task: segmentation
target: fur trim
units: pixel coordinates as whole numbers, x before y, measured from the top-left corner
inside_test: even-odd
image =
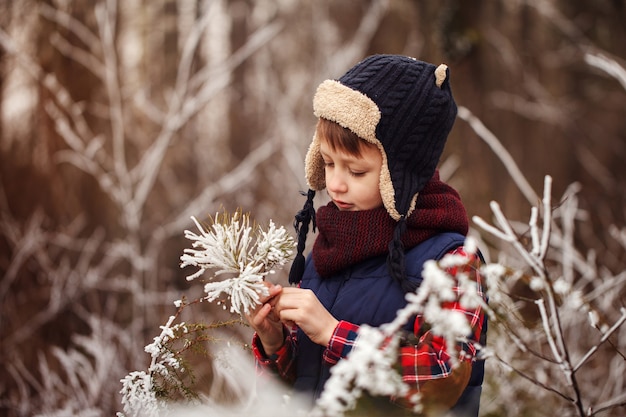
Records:
[[[375,144],[379,142],[376,136],[376,129],[381,117],[381,113],[375,102],[362,93],[346,86],[335,80],[325,80],[318,88],[313,100],[313,107],[315,116],[320,117],[336,122],[342,126],[349,129],[361,138],[371,143]]]
[[[307,183],[310,189],[317,191],[323,190],[326,186],[325,179],[325,165],[320,150],[320,141],[315,133],[313,139],[310,145],[305,158],[305,174]]]
[[[380,193],[385,207],[390,216],[397,221],[401,218],[401,216],[396,209],[395,204],[395,193],[388,166],[388,162],[386,153],[381,143],[379,141],[377,145],[382,155],[382,165],[380,174],[379,185]]]

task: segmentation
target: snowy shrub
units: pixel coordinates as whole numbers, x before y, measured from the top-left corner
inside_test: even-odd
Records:
[[[224,303],[220,296],[225,295],[230,306],[230,312],[239,315],[250,312],[260,301],[260,297],[268,293],[264,281],[267,275],[273,273],[275,267],[284,265],[291,257],[295,243],[283,227],[277,227],[271,220],[266,231],[261,226],[251,227],[249,215],[237,210],[233,215],[217,213],[210,227],[205,229],[193,216],[193,221],[199,230],[199,234],[187,230],[183,233],[192,243],[192,247],[185,249],[181,259],[181,268],[194,265],[198,270],[187,277],[188,281],[199,279],[208,269],[217,271],[204,286],[205,297],[189,302],[184,298],[173,302],[178,309],[176,315],[170,316],[166,324],[161,327],[161,333],[144,349],[152,357],[147,371],[134,371],[121,380],[123,386],[121,392],[124,412],[117,415],[129,417],[154,417],[167,414],[173,405],[186,404],[201,404],[199,394],[193,389],[194,373],[184,358],[193,350],[208,357],[204,343],[217,340],[209,333],[217,329],[242,323],[236,320],[221,323],[201,324],[174,323],[185,308],[203,301]]]

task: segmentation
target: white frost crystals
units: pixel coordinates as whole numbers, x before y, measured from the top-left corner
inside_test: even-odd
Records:
[[[157,417],[167,410],[167,402],[159,399],[155,390],[154,381],[155,377],[170,378],[170,369],[178,369],[182,371],[180,362],[176,359],[171,351],[165,347],[166,343],[175,337],[174,331],[178,329],[186,330],[185,323],[172,325],[176,316],[170,316],[166,325],[161,327],[161,334],[154,338],[153,342],[145,347],[145,352],[151,354],[151,361],[148,371],[133,371],[120,381],[124,387],[120,391],[124,413],[117,413],[117,417]]]
[[[326,383],[319,399],[310,417],[344,416],[346,412],[355,408],[360,397],[366,392],[375,396],[395,396],[402,397],[408,393],[409,387],[403,381],[401,376],[396,369],[397,353],[400,337],[391,337],[379,328],[362,325],[359,330],[358,340],[348,357],[341,360],[331,368],[331,377]]]
[[[185,237],[193,242],[192,247],[184,250],[180,267],[193,266],[200,268],[186,279],[193,280],[201,276],[209,269],[216,269],[212,280],[225,273],[231,277],[222,280],[209,282],[205,286],[206,300],[211,302],[219,299],[224,293],[229,300],[231,312],[240,314],[250,312],[259,302],[260,296],[267,295],[267,289],[264,283],[265,276],[273,272],[273,267],[284,265],[292,256],[295,242],[282,226],[277,228],[271,219],[267,231],[258,226],[254,229],[250,224],[249,215],[236,211],[232,216],[225,213],[216,215],[210,228],[205,228],[192,216],[200,234],[185,229]]]

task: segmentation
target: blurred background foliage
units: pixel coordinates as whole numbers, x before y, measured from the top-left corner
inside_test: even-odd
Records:
[[[93,378],[102,378],[102,390],[90,399],[95,415],[109,415],[118,408],[118,380],[130,370],[146,367],[143,348],[172,311],[172,300],[201,293],[189,285],[178,265],[184,245],[183,230],[192,226],[189,216],[204,218],[224,209],[249,211],[257,221],[289,225],[303,200],[298,191],[305,190],[303,159],[315,125],[311,102],[316,86],[325,79],[337,77],[365,56],[375,53],[401,53],[435,63],[448,63],[457,104],[470,110],[501,141],[539,195],[546,173],[554,178],[553,194],[559,197],[572,182],[580,184],[580,204],[587,221],[576,230],[578,241],[597,253],[598,263],[611,270],[625,267],[624,254],[608,233],[612,225],[624,227],[626,214],[626,92],[617,80],[585,62],[585,53],[601,54],[623,65],[626,58],[626,1],[490,0],[472,2],[457,0],[318,0],[311,2],[292,0],[2,0],[0,10],[0,360],[5,371],[0,378],[0,409],[3,415],[32,415],[52,408],[64,395],[46,397],[44,375],[62,364],[54,348],[69,349],[79,336],[100,331],[102,342],[116,346],[114,364]],[[514,184],[501,160],[464,120],[457,120],[442,160],[441,173],[462,195],[470,216],[490,217],[489,202],[496,199],[510,218],[527,219],[531,204]],[[227,318],[223,310],[205,305],[198,318],[207,321]],[[233,329],[245,342],[249,330]]]

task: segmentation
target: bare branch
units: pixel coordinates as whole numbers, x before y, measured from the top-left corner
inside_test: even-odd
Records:
[[[526,179],[510,154],[504,147],[494,134],[477,118],[472,114],[470,110],[463,106],[459,106],[458,111],[458,116],[463,120],[467,122],[474,131],[493,151],[496,156],[501,160],[517,186],[530,204],[535,205],[539,198]]]
[[[591,66],[601,70],[617,80],[622,86],[626,91],[626,69],[622,66],[614,59],[612,59],[603,54],[599,53],[586,53],[584,57],[585,58],[585,62]]]
[[[269,159],[276,151],[276,145],[273,140],[268,140],[252,152],[230,172],[225,174],[217,181],[212,183],[203,190],[200,195],[190,202],[180,214],[176,215],[175,219],[157,230],[154,235],[159,239],[163,239],[178,233],[188,227],[190,217],[204,211],[219,195],[225,191],[233,192],[250,182],[253,178],[253,172],[259,165]]]
[[[147,150],[139,163],[130,175],[138,181],[132,204],[139,209],[143,206],[148,195],[155,181],[164,156],[175,132],[204,106],[215,93],[225,87],[229,83],[228,78],[206,80],[197,94],[174,101],[185,104],[180,108],[171,107],[163,124],[163,128],[152,146]],[[245,45],[230,59],[228,64],[218,73],[225,77],[239,64],[267,42],[280,31],[280,25],[271,25],[254,34]],[[197,74],[190,82],[192,88],[197,81]]]
[[[610,336],[623,325],[626,321],[626,308],[621,308],[621,317],[614,324],[609,330],[604,333],[602,339],[587,352],[572,369],[572,372],[575,372],[586,363],[589,358],[594,354],[603,343],[607,341]]]

